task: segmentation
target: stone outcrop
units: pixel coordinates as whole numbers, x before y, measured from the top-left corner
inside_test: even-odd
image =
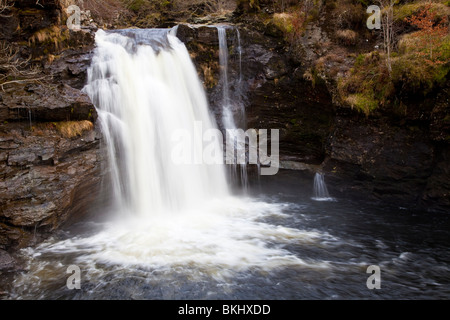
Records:
[[[3,22],[0,39],[14,44],[17,49],[14,61],[26,61],[20,65],[22,73],[11,83],[3,86],[0,96],[0,249],[8,249],[26,246],[40,241],[68,221],[76,221],[102,198],[100,183],[104,174],[103,170],[104,154],[100,147],[101,135],[95,108],[86,94],[81,91],[86,81],[86,73],[92,54],[94,34],[90,28],[79,31],[65,30],[60,24],[64,9],[59,1],[40,1],[41,6],[36,5],[36,1],[17,1],[5,17],[1,17]],[[47,41],[46,36],[61,36],[61,43],[54,45]],[[22,40],[28,40],[26,45]]]
[[[49,85],[31,84],[26,86],[21,90],[9,90],[2,94],[2,101],[0,104],[0,121],[26,121],[31,122],[36,121],[40,122],[47,121],[60,121],[85,120],[96,121],[96,116],[95,109],[90,100],[84,93],[66,84],[55,85],[51,84]]]

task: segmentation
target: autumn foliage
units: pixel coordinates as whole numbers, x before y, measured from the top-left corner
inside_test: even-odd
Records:
[[[405,19],[410,24],[418,28],[419,30],[413,34],[417,46],[417,54],[425,58],[426,63],[433,65],[434,64],[441,64],[445,63],[444,50],[439,50],[444,38],[448,35],[448,21],[447,16],[438,20],[437,18],[437,14],[432,8],[432,4],[430,1],[419,13]]]

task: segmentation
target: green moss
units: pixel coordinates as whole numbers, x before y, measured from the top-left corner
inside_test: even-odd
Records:
[[[417,2],[413,3],[410,3],[398,6],[394,6],[394,18],[397,22],[404,21],[404,19],[408,18],[416,14],[426,6],[428,2]],[[431,10],[437,14],[437,18],[442,18],[448,15],[449,13],[447,8],[448,4],[432,2],[431,5]]]
[[[162,21],[166,15],[167,11],[171,8],[172,2],[168,0],[122,0],[125,4],[128,9],[133,12],[137,15],[135,25],[141,27],[152,27],[158,22]]]
[[[146,1],[144,0],[134,0],[129,3],[128,5],[128,9],[136,13],[136,12],[140,11],[142,7],[146,4]]]
[[[371,6],[369,5],[372,3],[367,0],[358,0],[359,4],[360,3],[365,7]]]
[[[365,57],[364,54],[359,54],[356,59],[354,65],[356,67],[362,66],[364,62]]]
[[[412,91],[422,90],[425,95],[435,87],[440,85],[446,81],[446,78],[450,70],[450,63],[439,63],[435,64],[429,62],[421,56],[412,53],[406,54],[393,60],[392,67],[392,78],[394,83],[398,83]]]
[[[346,101],[351,105],[351,107],[356,109],[361,112],[362,112],[367,115],[378,107],[378,101],[366,93],[357,93],[359,94],[354,94],[347,97]]]

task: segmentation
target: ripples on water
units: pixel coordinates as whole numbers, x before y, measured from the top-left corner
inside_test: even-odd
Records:
[[[313,202],[305,184],[290,184],[291,178],[281,173],[278,178],[246,197],[234,197],[213,201],[197,211],[158,219],[99,222],[84,222],[62,232],[37,247],[21,250],[21,256],[26,262],[24,271],[17,274],[7,286],[9,299],[374,299],[448,299],[450,295],[450,255],[448,250],[449,220],[447,215],[419,213],[338,199],[333,202]],[[381,290],[369,290],[366,286],[368,265],[378,265],[381,269]],[[81,290],[67,290],[67,267],[74,264],[81,268]]]

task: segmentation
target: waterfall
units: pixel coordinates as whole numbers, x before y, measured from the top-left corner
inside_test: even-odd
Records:
[[[324,175],[321,173],[316,173],[314,179],[314,197],[311,199],[318,201],[332,201],[333,199],[329,194],[327,187],[324,180]]]
[[[239,56],[239,77],[233,92],[230,89],[229,66],[229,51],[227,41],[227,26],[217,26],[219,45],[220,82],[222,93],[222,99],[221,103],[222,111],[222,125],[230,142],[235,140],[234,145],[234,150],[242,150],[245,154],[246,146],[245,141],[239,141],[237,130],[244,129],[245,123],[245,112],[241,97],[242,65],[242,51],[239,32],[236,28],[237,40],[237,49]],[[247,164],[245,163],[230,166],[230,172],[232,180],[237,181],[246,189],[248,185]],[[233,148],[228,148],[227,151],[232,150]]]
[[[177,212],[180,208],[187,209],[214,197],[220,197],[228,193],[225,170],[220,165],[178,164],[171,159],[172,151],[176,145],[172,134],[181,129],[187,132],[194,132],[196,123],[201,123],[204,130],[217,127],[208,109],[207,99],[195,68],[183,43],[168,30],[164,29],[136,30],[130,29],[110,32],[99,30],[96,35],[96,50],[88,74],[88,80],[84,90],[90,97],[97,109],[108,150],[111,172],[112,187],[117,208],[121,211],[128,211],[143,216],[167,212]],[[194,141],[192,148],[193,157],[203,154],[202,145]]]
[[[109,160],[108,164],[113,206],[101,209],[102,219],[83,222],[63,238],[52,237],[34,249],[27,250],[29,264],[27,273],[14,282],[20,297],[45,297],[56,288],[58,299],[69,293],[61,275],[66,274],[68,265],[75,265],[83,271],[82,289],[71,298],[98,298],[110,296],[136,299],[135,289],[142,288],[147,292],[155,290],[165,296],[164,289],[173,287],[183,297],[185,290],[195,292],[200,287],[209,290],[205,298],[210,298],[210,290],[223,292],[234,286],[234,279],[246,280],[248,274],[261,274],[265,281],[268,274],[277,274],[283,268],[327,269],[327,262],[308,260],[285,248],[312,245],[319,247],[322,236],[316,232],[291,227],[291,223],[280,224],[280,220],[288,218],[285,203],[268,202],[246,195],[235,196],[229,191],[224,163],[197,163],[198,158],[206,149],[217,150],[218,158],[223,159],[221,133],[209,111],[205,92],[184,44],[174,37],[176,29],[96,31],[96,47],[84,89],[96,107]],[[177,133],[186,133],[192,162],[179,163],[173,152],[180,144]],[[204,149],[194,136],[213,138]],[[208,135],[206,130],[216,132],[217,136]]]

